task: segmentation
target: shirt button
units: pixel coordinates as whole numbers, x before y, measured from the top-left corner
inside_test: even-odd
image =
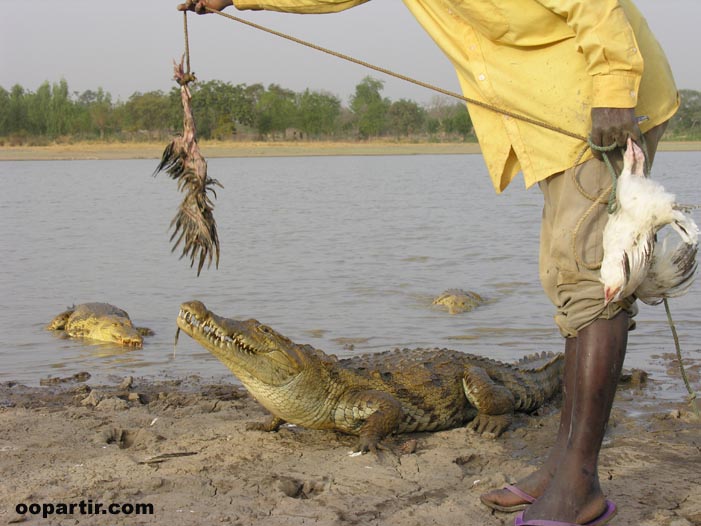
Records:
[[[480,74],[478,78],[480,81],[484,81],[486,78],[487,77],[483,74]]]

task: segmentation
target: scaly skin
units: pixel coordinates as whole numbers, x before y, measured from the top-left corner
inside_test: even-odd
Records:
[[[562,355],[539,355],[511,365],[449,349],[404,349],[340,359],[308,345],[300,345],[255,320],[240,321],[216,315],[198,301],[183,303],[177,321],[179,327],[224,363],[260,403],[273,415],[271,420],[257,428],[272,431],[286,422],[313,429],[330,429],[359,436],[358,451],[375,450],[382,439],[392,433],[433,431],[455,427],[471,422],[469,426],[481,433],[501,434],[511,423],[514,411],[532,412],[561,388]]]
[[[75,306],[59,314],[47,325],[46,330],[63,331],[70,337],[89,339],[115,343],[136,348],[141,348],[143,344],[143,336],[153,334],[149,329],[134,327],[127,313],[115,306],[105,303],[88,303]]]

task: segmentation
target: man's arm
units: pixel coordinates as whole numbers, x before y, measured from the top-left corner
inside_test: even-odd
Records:
[[[205,7],[215,10],[220,11],[233,4],[233,0],[189,0],[186,2],[178,5],[177,9],[181,11],[193,11],[199,14],[205,14],[208,12]]]
[[[219,11],[232,5],[241,10],[264,10],[305,14],[312,14],[335,13],[360,5],[370,0],[238,0],[234,1],[230,0],[188,0],[178,6],[178,10],[184,11],[188,10],[203,14],[207,13],[206,7]]]
[[[618,0],[537,0],[543,6],[564,18],[575,33],[575,40],[587,63],[587,71],[592,77],[591,139],[594,144],[607,147],[615,142],[620,147],[624,147],[628,136],[639,142],[641,135],[635,113],[638,89],[643,70],[643,59],[638,47],[633,30]],[[594,151],[594,156],[601,159],[601,153]]]

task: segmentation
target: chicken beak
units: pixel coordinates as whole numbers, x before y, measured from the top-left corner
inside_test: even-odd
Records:
[[[604,305],[608,305],[610,303],[615,300],[620,290],[620,287],[614,288],[606,287],[604,291]]]

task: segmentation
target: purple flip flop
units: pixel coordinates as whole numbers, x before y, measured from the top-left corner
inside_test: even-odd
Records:
[[[481,502],[491,509],[506,513],[519,511],[523,510],[536,500],[535,498],[517,487],[513,485],[506,485],[503,489],[508,491],[521,498],[526,502],[510,506],[503,506],[493,502],[484,499],[480,497]]]
[[[613,501],[607,500],[606,503],[606,508],[602,514],[592,521],[580,525],[573,523],[553,520],[535,519],[527,520],[523,519],[523,512],[516,516],[514,524],[516,526],[602,526],[609,523],[609,521],[617,514],[617,507]]]

